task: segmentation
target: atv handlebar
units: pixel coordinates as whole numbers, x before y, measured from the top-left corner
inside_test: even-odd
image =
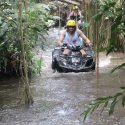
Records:
[[[83,49],[83,46],[78,46],[72,45],[68,45],[64,43],[61,47],[64,48],[68,48],[66,49],[77,51]]]

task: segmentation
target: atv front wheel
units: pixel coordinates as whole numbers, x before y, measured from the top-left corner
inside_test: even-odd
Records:
[[[96,65],[94,61],[92,68],[90,69],[95,70]]]

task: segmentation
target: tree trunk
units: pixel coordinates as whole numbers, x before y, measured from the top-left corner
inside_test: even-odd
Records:
[[[19,39],[21,47],[21,52],[22,60],[23,64],[22,64],[24,68],[23,67],[22,76],[22,80],[24,83],[24,90],[25,94],[24,92],[25,98],[25,104],[29,104],[33,103],[33,100],[30,92],[29,83],[28,74],[28,70],[27,66],[28,66],[27,62],[27,58],[25,57],[27,57],[25,48],[28,48],[24,46],[27,46],[27,44],[23,42],[25,42],[24,31],[24,29],[22,21],[22,14],[23,4],[22,0],[19,0],[19,6],[18,21],[19,35]]]

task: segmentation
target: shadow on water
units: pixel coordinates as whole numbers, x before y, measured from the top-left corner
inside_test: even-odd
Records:
[[[115,112],[112,116],[108,117],[108,110],[107,108],[101,116],[100,111],[94,111],[93,115],[89,116],[83,124],[83,119],[80,115],[86,108],[91,101],[95,99],[99,96],[107,96],[112,95],[116,92],[119,91],[119,87],[124,85],[125,78],[124,75],[124,71],[120,70],[112,74],[111,75],[110,71],[114,65],[115,66],[125,61],[124,55],[119,53],[120,54],[112,54],[107,57],[106,58],[105,53],[100,53],[99,68],[99,75],[97,81],[97,71],[93,72],[73,73],[54,73],[51,69],[51,55],[52,49],[48,49],[45,51],[43,51],[43,57],[45,65],[40,75],[35,77],[31,79],[31,90],[34,100],[34,104],[27,108],[18,104],[23,96],[23,87],[20,83],[20,79],[13,79],[15,78],[0,80],[0,125],[125,125],[125,118],[124,116],[125,112],[121,106],[117,106]],[[58,32],[54,30],[52,30],[53,33]],[[53,41],[54,43],[54,38],[51,33],[51,37],[53,37]]]

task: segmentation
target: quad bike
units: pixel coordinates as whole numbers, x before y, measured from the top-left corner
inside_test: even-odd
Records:
[[[55,47],[55,48],[52,52],[52,68],[55,73],[55,71],[60,72],[83,72],[94,71],[95,69],[96,62],[95,61],[95,54],[91,47],[87,46],[83,48],[85,51],[87,55],[86,56],[82,56],[80,52],[81,47],[79,46],[72,46],[68,47],[71,51],[69,55],[63,55],[63,52],[65,48],[67,48],[67,45],[65,45],[61,47]]]

